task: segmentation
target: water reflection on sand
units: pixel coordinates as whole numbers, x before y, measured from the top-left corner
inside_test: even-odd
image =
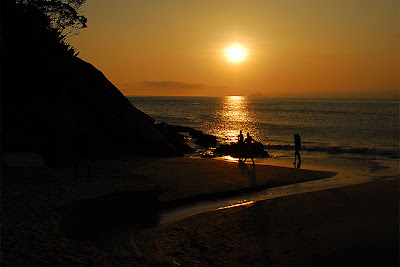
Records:
[[[204,201],[187,206],[177,207],[177,209],[164,212],[161,214],[160,223],[168,223],[187,216],[207,211],[251,205],[255,202],[268,199],[290,195],[330,189],[358,184],[390,179],[395,179],[399,177],[399,162],[395,159],[391,160],[374,156],[361,158],[354,156],[346,156],[322,154],[317,155],[315,153],[305,156],[304,165],[306,169],[332,171],[338,172],[337,176],[321,180],[316,180],[272,188],[253,193],[243,194],[222,199],[209,201]],[[257,169],[258,164],[264,165],[271,165],[294,168],[292,163],[293,159],[291,158],[274,158],[256,159],[254,176]],[[237,164],[243,168],[252,168],[252,164],[243,165],[238,163],[238,159],[228,156],[219,158],[216,160],[222,160]],[[249,183],[251,181],[249,176]]]

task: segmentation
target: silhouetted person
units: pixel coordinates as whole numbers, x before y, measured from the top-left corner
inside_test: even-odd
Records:
[[[300,150],[301,148],[301,138],[299,134],[297,133],[295,134],[294,134],[295,150],[295,160],[293,164],[296,164],[297,157],[299,161],[300,164],[301,162]]]
[[[301,161],[298,161],[297,166],[295,164],[296,168],[300,169],[301,167]]]
[[[84,166],[88,168],[88,174],[89,178],[91,176],[90,155],[90,149],[88,136],[87,131],[85,128],[81,128],[77,134],[76,133],[75,144],[75,148],[74,165],[74,169],[75,177],[78,177],[78,172],[79,166]]]
[[[238,137],[238,145],[239,159],[239,163],[243,162],[242,161],[241,158],[243,157],[244,143],[244,137],[242,133],[242,130],[240,130],[240,134],[236,137]]]
[[[254,140],[247,132],[247,136],[244,142],[245,142],[246,148],[246,153],[245,160],[242,162],[245,163],[247,159],[247,158],[251,158],[251,159],[254,165],[255,163],[253,157],[254,157],[253,152],[253,146]]]

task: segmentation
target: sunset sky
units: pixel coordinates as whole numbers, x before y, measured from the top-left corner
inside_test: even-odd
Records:
[[[258,92],[265,96],[280,97],[395,97],[400,90],[400,2],[396,0],[340,0],[270,1],[264,0],[242,1],[234,0],[192,1],[148,0],[144,1],[122,0],[88,0],[81,10],[88,19],[88,28],[81,30],[80,34],[70,39],[80,52],[79,56],[99,69],[126,95],[191,95],[206,96],[247,95]],[[225,49],[235,43],[242,45],[248,53],[242,62],[232,62],[226,58]]]

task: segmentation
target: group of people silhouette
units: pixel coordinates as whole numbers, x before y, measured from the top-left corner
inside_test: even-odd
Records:
[[[248,131],[247,136],[245,140],[244,137],[242,133],[242,130],[240,130],[240,134],[238,136],[239,156],[239,163],[245,163],[248,157],[249,158],[251,159],[253,164],[255,164],[254,159],[252,144],[253,143],[255,142],[253,138],[250,135]],[[244,159],[242,162],[242,158],[244,158]]]
[[[252,161],[253,165],[255,164],[254,159],[253,145],[251,144],[255,142],[253,138],[251,137],[249,131],[245,140],[241,129],[238,137],[239,159],[239,163],[245,163],[249,157]],[[300,136],[297,132],[295,135],[294,133],[295,153],[294,157],[295,156],[293,164],[296,166],[296,163],[298,159],[297,168],[300,168],[301,162],[300,149],[301,151],[301,138]],[[241,159],[244,158],[244,160]]]

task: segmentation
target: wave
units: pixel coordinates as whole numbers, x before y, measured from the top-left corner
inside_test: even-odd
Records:
[[[313,147],[308,147],[302,146],[303,151],[321,152],[325,152],[331,154],[345,154],[343,153],[353,154],[376,155],[387,156],[391,158],[400,158],[400,150],[390,150],[370,148],[360,147],[351,147],[331,146],[323,147],[319,146]],[[264,145],[265,149],[270,150],[270,149],[275,150],[294,150],[294,145]]]

